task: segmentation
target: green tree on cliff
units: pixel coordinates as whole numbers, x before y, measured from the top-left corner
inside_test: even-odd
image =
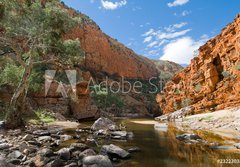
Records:
[[[7,57],[11,59],[11,63],[6,65],[2,70],[0,82],[2,83],[17,82],[12,86],[16,86],[9,106],[7,110],[6,119],[6,127],[11,128],[15,128],[23,125],[22,117],[22,113],[25,109],[25,99],[28,93],[29,87],[34,84],[35,80],[33,78],[35,69],[40,65],[49,64],[53,64],[59,68],[69,68],[81,59],[84,55],[80,48],[80,43],[78,39],[74,40],[64,40],[64,34],[78,24],[81,20],[77,17],[72,17],[58,0],[49,1],[43,4],[40,0],[31,1],[27,0],[25,2],[18,0],[1,0],[0,5],[0,37],[1,57]]]

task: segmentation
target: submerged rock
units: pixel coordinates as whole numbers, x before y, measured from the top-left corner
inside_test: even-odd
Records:
[[[181,135],[175,136],[177,137],[175,138],[181,141],[195,140],[200,140],[201,139],[198,135],[194,134],[185,134]]]
[[[129,153],[141,152],[141,149],[138,147],[133,147],[129,149],[128,150]]]
[[[107,156],[99,155],[95,155],[97,156],[88,156],[84,158],[83,159],[83,167],[95,166],[98,167],[113,167],[113,166],[111,162]]]
[[[111,144],[112,145],[106,145],[102,146],[101,151],[100,151],[102,155],[118,156],[119,157],[123,159],[129,158],[130,157],[130,153],[123,149],[115,145]]]
[[[238,149],[240,149],[240,143],[238,143],[233,146],[236,147]]]

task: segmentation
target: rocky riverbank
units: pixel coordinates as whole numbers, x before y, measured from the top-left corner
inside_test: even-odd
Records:
[[[72,133],[68,133],[69,129],[64,129],[65,125],[61,127],[61,123],[58,122],[57,125],[43,126],[44,125],[34,126],[28,126],[23,130],[19,129],[6,131],[1,128],[0,143],[0,166],[10,167],[14,166],[47,167],[62,167],[60,166],[69,167],[88,166],[97,165],[95,166],[109,167],[114,166],[122,160],[129,159],[132,153],[140,151],[141,150],[137,147],[128,148],[128,150],[123,149],[113,144],[107,144],[103,141],[120,140],[124,141],[133,138],[133,133],[121,130],[124,126],[118,126],[113,122],[106,118],[100,118],[89,128],[70,129]]]
[[[198,133],[198,132],[202,133],[202,136],[209,134],[217,136],[222,139],[221,143],[209,143],[215,147],[226,144],[229,149],[233,150],[238,151],[239,147],[240,137],[240,108],[227,109],[214,112],[194,115],[191,115],[191,107],[187,107],[176,111],[156,118],[156,120],[163,122],[174,122],[175,126],[180,130],[184,132],[190,132],[190,134],[185,134],[181,136],[177,136],[177,140],[178,139],[187,143],[197,143],[194,141],[199,141],[203,143],[208,143],[202,140],[198,135],[192,134],[193,132]],[[192,141],[191,136],[199,138]]]

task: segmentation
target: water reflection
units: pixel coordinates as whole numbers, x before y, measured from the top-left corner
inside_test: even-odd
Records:
[[[146,125],[133,123],[129,120],[125,122],[129,130],[134,132],[135,136],[133,140],[126,143],[122,143],[118,142],[116,144],[124,146],[124,147],[135,146],[142,148],[143,152],[134,154],[132,159],[122,164],[121,166],[130,166],[128,165],[139,167],[203,167],[240,166],[240,164],[219,164],[217,160],[220,159],[240,159],[240,154],[236,153],[212,149],[207,146],[200,144],[189,145],[181,142],[176,139],[176,135],[181,133],[173,126],[169,126],[168,130],[154,130],[154,125]]]

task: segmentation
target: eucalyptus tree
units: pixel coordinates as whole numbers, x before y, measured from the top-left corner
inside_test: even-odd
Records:
[[[77,16],[72,16],[64,6],[57,0],[53,0],[44,2],[39,0],[30,1],[32,0],[23,1],[17,0],[1,0],[0,5],[0,40],[1,52],[0,56],[8,56],[11,60],[11,64],[8,64],[7,67],[2,69],[2,79],[0,79],[2,83],[17,82],[15,89],[7,110],[6,119],[6,127],[11,128],[15,128],[23,125],[22,114],[25,109],[26,97],[31,86],[34,85],[35,80],[31,79],[34,75],[34,71],[37,66],[47,64],[54,64],[54,66],[69,68],[80,61],[84,57],[84,53],[81,51],[80,42],[78,39],[72,40],[65,40],[64,35],[73,28],[81,23],[81,18]],[[13,79],[8,82],[8,77],[5,75],[13,75],[17,75],[18,80]],[[12,70],[17,72],[8,73]]]

